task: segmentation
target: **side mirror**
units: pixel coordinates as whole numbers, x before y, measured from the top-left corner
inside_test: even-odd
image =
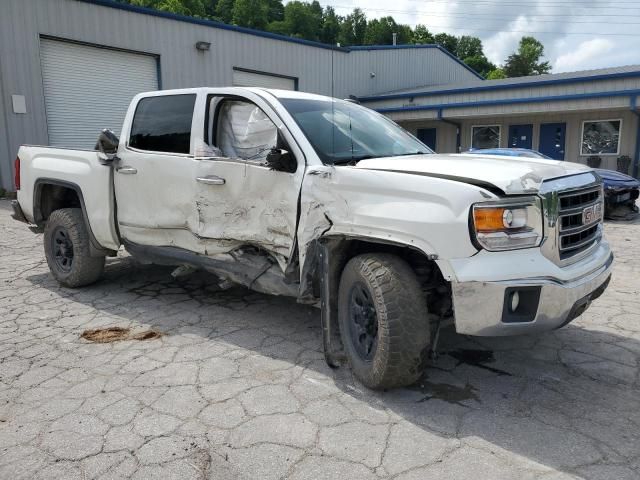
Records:
[[[99,136],[96,146],[100,153],[100,158],[101,162],[106,164],[110,163],[117,158],[116,156],[119,144],[119,139],[110,129],[104,129]]]
[[[281,148],[272,148],[266,157],[266,162],[271,170],[281,171],[290,173],[294,173],[297,168],[297,164],[295,158],[291,155],[289,151]]]

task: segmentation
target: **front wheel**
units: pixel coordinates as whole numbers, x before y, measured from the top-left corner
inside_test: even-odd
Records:
[[[64,286],[74,288],[88,285],[97,281],[104,271],[105,257],[101,256],[95,257],[90,255],[90,244],[89,233],[80,208],[66,208],[53,211],[47,221],[44,232],[44,246],[45,254],[50,271],[56,280]]]
[[[390,388],[410,385],[418,380],[422,373],[424,362],[430,343],[430,327],[425,295],[413,271],[405,261],[395,255],[385,254],[364,254],[355,257],[348,262],[341,275],[338,306],[339,325],[344,347],[355,375],[365,386],[374,389]]]

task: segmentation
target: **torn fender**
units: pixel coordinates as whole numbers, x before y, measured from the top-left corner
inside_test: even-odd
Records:
[[[313,242],[326,236],[365,239],[413,247],[427,255],[437,256],[439,265],[445,278],[452,279],[446,259],[468,257],[478,253],[472,243],[468,226],[469,210],[473,203],[496,197],[496,195],[480,187],[453,180],[347,166],[315,166],[309,168],[303,184],[298,239],[300,250],[300,264],[307,267],[310,263],[306,257],[313,254],[314,246]]]

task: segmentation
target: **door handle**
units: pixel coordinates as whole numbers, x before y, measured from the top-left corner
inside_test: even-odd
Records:
[[[125,166],[120,168],[119,167],[116,171],[119,173],[124,174],[135,174],[137,173],[137,169],[129,166]]]
[[[224,185],[225,183],[225,179],[221,177],[213,175],[202,177],[197,177],[196,180],[197,182],[209,185]]]

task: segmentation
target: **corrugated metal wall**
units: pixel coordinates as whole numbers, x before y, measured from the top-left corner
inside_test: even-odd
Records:
[[[436,48],[346,52],[310,46],[96,5],[75,0],[0,0],[0,78],[5,126],[0,119],[0,172],[4,188],[12,188],[10,165],[20,143],[48,144],[39,50],[40,35],[44,35],[98,45],[159,55],[162,88],[175,88],[231,85],[233,67],[276,73],[299,78],[299,90],[343,97],[350,95],[369,95],[383,91],[454,82],[470,81],[475,76]],[[27,114],[13,114],[10,100],[12,94],[25,95],[27,104]],[[211,42],[211,50],[206,52],[197,51],[194,46],[197,41]]]

